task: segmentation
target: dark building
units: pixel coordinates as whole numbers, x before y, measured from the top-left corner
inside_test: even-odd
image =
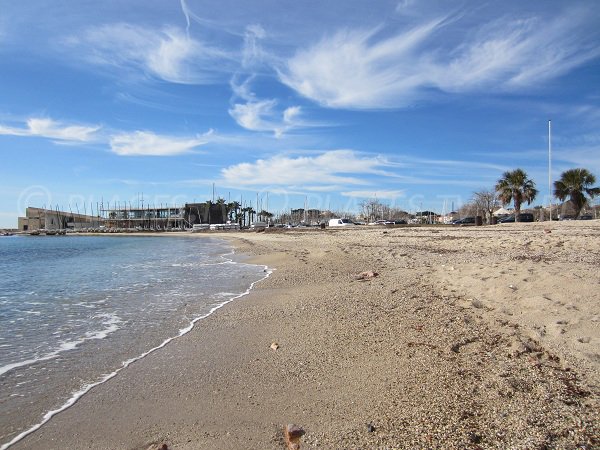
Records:
[[[227,210],[225,204],[199,203],[189,203],[185,205],[185,218],[189,225],[190,226],[197,224],[222,224],[227,222]]]

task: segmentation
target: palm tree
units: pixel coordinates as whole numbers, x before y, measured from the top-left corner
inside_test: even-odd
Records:
[[[245,207],[241,209],[242,214],[243,212],[244,226],[246,225],[246,213],[248,216],[248,224],[251,224],[253,221],[253,217],[255,213],[254,209],[250,206],[249,207]]]
[[[578,168],[568,170],[562,173],[560,179],[554,183],[554,196],[563,201],[568,197],[574,208],[576,213],[575,218],[579,217],[581,211],[588,201],[586,195],[591,198],[600,194],[600,187],[591,187],[596,181],[595,176],[587,170],[582,168]]]
[[[254,222],[254,217],[256,213],[256,211],[250,206],[247,211],[249,216],[249,224],[253,224],[251,223]]]
[[[259,221],[265,221],[270,223],[270,219],[275,215],[263,209],[258,213],[259,219]]]
[[[521,208],[521,204],[525,201],[529,204],[534,200],[538,192],[535,188],[535,184],[533,180],[529,179],[525,171],[521,169],[515,169],[517,170],[505,172],[502,177],[498,181],[495,187],[499,199],[504,205],[508,205],[511,201],[514,203],[515,215],[515,221],[518,222]]]
[[[228,217],[231,222],[239,222],[240,203],[236,201],[232,201],[234,202],[229,202],[227,205]]]

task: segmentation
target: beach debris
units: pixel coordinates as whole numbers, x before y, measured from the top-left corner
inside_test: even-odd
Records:
[[[519,289],[515,286],[511,284],[507,287],[513,290],[513,291],[517,291],[515,290]]]
[[[297,425],[293,424],[287,424],[284,428],[284,433],[285,443],[288,450],[300,450],[300,441],[301,437],[306,433],[302,428]]]
[[[588,343],[592,340],[588,337],[581,337],[577,339],[579,341],[577,342],[584,343]]]
[[[451,346],[451,351],[455,353],[459,353],[460,352],[460,348],[469,344],[473,343],[477,341],[477,337],[469,337],[471,338],[466,338],[459,342],[458,342]]]
[[[380,275],[376,272],[372,271],[365,271],[354,276],[354,279],[358,281],[366,281],[376,277]]]
[[[367,426],[367,431],[370,433],[374,432],[376,429],[372,423],[368,423]]]
[[[149,446],[147,450],[168,450],[168,445],[165,443],[161,444],[163,445],[158,444],[158,446],[156,443]]]
[[[272,342],[270,346],[271,349],[275,351],[277,351],[280,346],[279,345],[277,342]]]

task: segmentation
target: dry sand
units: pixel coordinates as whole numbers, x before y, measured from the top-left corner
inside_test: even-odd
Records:
[[[305,429],[301,448],[513,448],[517,449],[596,448],[600,445],[600,294],[600,225],[598,221],[567,223],[509,224],[492,227],[446,228],[372,228],[223,234],[234,241],[238,250],[277,270],[250,294],[199,323],[195,330],[121,372],[117,377],[96,388],[13,448],[58,449],[145,449],[167,444],[169,449],[281,449],[283,424],[296,423]],[[364,271],[376,271],[380,276],[360,281],[354,276]]]

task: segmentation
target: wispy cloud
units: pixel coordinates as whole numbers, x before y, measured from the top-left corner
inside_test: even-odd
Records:
[[[190,153],[196,148],[206,143],[207,141],[206,137],[184,138],[158,135],[152,132],[146,131],[137,131],[130,133],[124,133],[112,136],[110,140],[110,146],[112,151],[116,154],[123,156],[172,156]]]
[[[391,38],[377,40],[377,30],[341,30],[331,37],[322,40],[311,48],[297,52],[278,73],[281,81],[304,96],[330,107],[368,108],[389,107],[408,104],[414,97],[415,91],[424,83],[413,63],[420,58],[416,54],[419,45],[431,35],[442,21],[436,20]]]
[[[301,107],[297,106],[292,106],[287,108],[282,111],[277,109],[278,103],[275,99],[270,100],[252,101],[245,103],[236,103],[228,112],[240,126],[248,130],[255,131],[264,131],[273,132],[276,138],[280,138],[287,132],[292,129],[308,126],[312,126],[302,121],[301,112]]]
[[[285,133],[295,128],[307,127],[311,125],[303,121],[301,115],[301,107],[296,105],[286,107],[281,105],[278,100],[271,98],[259,98],[252,89],[252,85],[258,77],[258,73],[265,65],[270,58],[260,45],[260,40],[266,37],[266,32],[261,25],[251,25],[246,28],[242,50],[242,66],[245,73],[236,73],[229,82],[233,93],[233,104],[229,110],[229,115],[242,127],[250,131],[272,132],[278,139]]]
[[[188,36],[178,28],[172,27],[156,30],[124,23],[119,23],[90,28],[80,36],[71,36],[66,43],[74,50],[80,50],[82,59],[97,65],[140,71],[149,76],[176,83],[210,83],[219,79],[217,75],[231,67],[233,57],[228,52],[204,44]]]
[[[533,17],[517,19],[502,17],[482,27],[456,31],[462,25],[460,19],[441,18],[416,24],[411,29],[390,36],[380,28],[365,30],[343,30],[324,38],[314,45],[296,52],[279,70],[279,80],[304,96],[327,107],[363,109],[407,107],[433,89],[449,92],[478,92],[493,87],[507,92],[527,88],[539,88],[541,82],[560,76],[600,55],[600,50],[586,34],[589,18],[584,10],[575,8],[550,20]],[[465,36],[461,41],[456,40],[456,35]]]
[[[26,128],[11,127],[0,124],[0,134],[4,135],[25,136],[32,136],[53,139],[60,142],[89,142],[95,139],[100,126],[67,125],[53,120],[49,118],[29,118],[26,122]]]
[[[385,160],[379,157],[367,156],[362,156],[351,150],[334,150],[321,153],[316,156],[306,156],[292,157],[285,155],[278,155],[268,159],[260,159],[253,163],[242,163],[230,166],[222,170],[222,177],[224,182],[231,185],[252,186],[274,186],[278,185],[291,186],[310,186],[327,184],[354,185],[369,184],[362,176],[369,174],[384,175]]]

